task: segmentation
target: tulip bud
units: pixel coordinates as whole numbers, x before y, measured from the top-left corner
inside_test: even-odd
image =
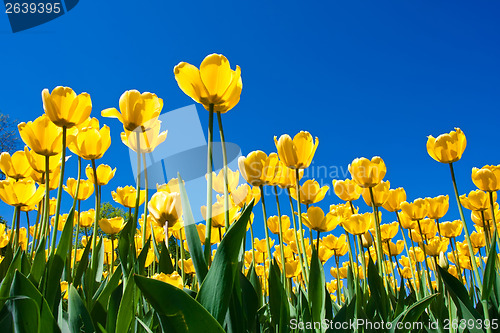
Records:
[[[439,266],[444,269],[447,270],[448,270],[449,266],[449,263],[444,254],[444,252],[441,252],[439,256]]]

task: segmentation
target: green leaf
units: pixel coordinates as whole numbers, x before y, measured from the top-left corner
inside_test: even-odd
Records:
[[[123,289],[121,285],[116,287],[109,298],[109,302],[107,307],[107,311],[106,330],[109,332],[116,332],[116,325],[119,308],[122,299]],[[99,321],[99,325],[101,324]]]
[[[121,267],[117,266],[115,271],[111,277],[106,284],[102,291],[94,296],[95,297],[93,305],[91,311],[91,315],[93,319],[94,323],[101,323],[103,326],[106,321],[106,310],[108,307],[108,301],[110,297],[114,291],[118,286],[122,275],[121,272]]]
[[[163,326],[167,325],[173,332],[206,332],[215,333],[224,331],[220,325],[210,314],[210,313],[191,297],[182,290],[164,282],[135,275],[135,282],[146,298],[160,316]]]
[[[408,329],[405,328],[405,324],[417,321],[421,316],[421,315],[432,302],[438,294],[434,294],[429,296],[428,296],[413,304],[400,314],[392,323],[390,332],[396,332],[396,330],[398,323],[402,323],[401,327],[397,331],[398,333],[403,332],[410,332],[412,328],[410,324]]]
[[[8,297],[12,281],[14,277],[15,272],[20,269],[21,263],[21,249],[18,249],[15,254],[7,271],[5,276],[0,285],[0,309],[5,303],[5,298]]]
[[[46,260],[45,243],[45,239],[44,237],[41,241],[41,246],[38,247],[34,258],[32,268],[31,266],[31,271],[28,277],[33,283],[37,285],[39,284],[45,270],[46,266]]]
[[[323,322],[325,315],[325,290],[326,285],[325,282],[325,278],[323,270],[323,266],[318,258],[318,254],[315,248],[313,246],[311,261],[310,273],[308,290],[309,304],[310,305],[312,318],[314,322]]]
[[[209,271],[202,250],[199,236],[188,198],[183,181],[179,173],[178,172],[179,186],[182,206],[186,238],[189,250],[198,280],[201,285]]]
[[[270,267],[269,278],[269,307],[271,315],[271,322],[273,327],[277,327],[277,332],[289,332],[290,315],[289,310],[289,302],[287,297],[286,292],[281,282],[281,272],[275,260],[274,259]]]
[[[125,288],[120,304],[117,317],[116,328],[116,332],[128,332],[129,327],[135,315],[134,312],[134,308],[135,304],[134,300],[135,286],[134,279],[128,279]]]
[[[389,302],[390,302],[381,277],[380,276],[377,268],[370,257],[368,265],[368,282],[371,293],[371,298],[375,300],[374,306],[378,311],[382,319],[388,319],[389,309]]]
[[[17,296],[8,299],[7,306],[8,310],[12,315],[14,332],[19,333],[28,333],[39,332],[40,328],[40,323],[39,310],[37,305],[34,300],[28,297],[24,296]]]
[[[40,324],[44,331],[51,332],[60,332],[60,331],[52,313],[46,301],[38,290],[28,278],[18,271],[16,271],[15,276],[13,280],[11,289],[9,294],[13,297],[20,296],[24,296],[28,297],[34,301],[40,314],[39,318]]]
[[[171,274],[174,270],[174,269],[169,251],[165,244],[165,242],[161,242],[161,250],[159,258],[159,264],[160,272],[164,273],[165,274]]]
[[[248,279],[243,273],[239,272],[239,281],[241,289],[242,305],[244,315],[246,319],[247,327],[250,331],[254,331],[256,323],[256,319],[257,311],[259,307],[259,298],[252,284]]]
[[[253,205],[252,203],[246,207],[237,221],[233,223],[222,240],[215,255],[213,263],[205,279],[201,285],[200,290],[196,299],[204,308],[208,310],[217,321],[222,325],[227,311],[233,288],[234,281],[237,277],[238,259],[242,242],[245,235],[247,226]]]
[[[94,236],[90,236],[90,237],[87,241],[87,243],[84,250],[81,258],[76,269],[73,281],[75,288],[76,288],[80,285],[82,277],[84,272],[88,267],[90,249],[92,242],[92,237]]]
[[[69,327],[72,332],[96,332],[93,324],[92,319],[80,297],[77,291],[71,283],[68,288],[68,321]]]
[[[483,277],[483,283],[481,297],[482,300],[488,300],[493,289],[497,275],[496,266],[497,255],[496,250],[496,244],[497,232],[495,231],[492,237],[492,241]]]

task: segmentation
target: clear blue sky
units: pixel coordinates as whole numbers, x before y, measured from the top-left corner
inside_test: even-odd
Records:
[[[0,88],[0,110],[21,121],[32,120],[43,112],[40,94],[42,89],[63,85],[92,94],[93,115],[111,127],[113,145],[100,162],[119,167],[116,176],[103,191],[105,201],[111,201],[110,191],[119,186],[134,183],[126,148],[120,141],[121,124],[113,119],[101,119],[100,110],[117,105],[119,96],[128,88],[154,92],[164,100],[164,112],[192,104],[192,100],[179,89],[173,75],[173,67],[181,60],[197,65],[212,52],[226,54],[232,66],[241,65],[244,86],[240,104],[223,117],[227,141],[239,143],[244,155],[257,148],[269,153],[275,150],[273,136],[307,130],[321,139],[314,164],[344,168],[356,157],[380,155],[386,162],[392,187],[404,186],[410,200],[420,197],[450,194],[450,210],[445,220],[458,218],[448,167],[431,160],[425,149],[426,135],[436,136],[460,126],[469,141],[463,159],[455,165],[461,193],[474,189],[469,173],[472,167],[500,163],[498,133],[500,102],[500,20],[500,5],[493,1],[471,2],[399,1],[332,1],[327,4],[290,1],[219,1],[215,2],[169,1],[81,1],[72,11],[53,21],[27,31],[12,34],[5,13],[0,14],[0,37],[2,41]],[[198,106],[202,127],[206,129],[208,114]],[[324,207],[340,201],[332,194],[324,199]],[[2,204],[0,213],[10,220],[11,210]],[[268,198],[270,214],[275,211],[273,198]],[[385,223],[394,220],[392,214],[386,213]],[[364,210],[368,210],[362,200],[357,203]],[[331,185],[331,179],[322,179],[324,183]],[[254,211],[260,217],[260,208]]]

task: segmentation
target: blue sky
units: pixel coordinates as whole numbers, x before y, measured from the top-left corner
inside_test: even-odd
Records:
[[[445,2],[425,1],[352,1],[320,3],[264,1],[257,2],[127,1],[81,1],[74,9],[56,20],[29,30],[13,34],[5,14],[0,14],[0,38],[2,42],[0,92],[0,110],[21,121],[32,120],[43,112],[40,94],[43,89],[62,85],[90,93],[93,103],[93,115],[111,127],[112,146],[100,162],[119,167],[116,176],[103,191],[105,201],[111,201],[110,192],[120,185],[132,185],[134,181],[126,147],[120,141],[121,124],[117,120],[100,118],[100,110],[118,106],[118,98],[126,90],[152,91],[164,100],[164,113],[193,103],[179,88],[173,76],[173,67],[182,60],[198,66],[205,56],[213,52],[225,54],[233,65],[242,67],[243,89],[240,103],[223,117],[226,139],[239,145],[244,155],[259,148],[267,153],[275,151],[273,136],[307,130],[321,140],[313,164],[345,169],[355,157],[380,155],[385,161],[388,169],[386,178],[394,188],[404,186],[410,200],[420,197],[450,194],[450,209],[445,221],[458,218],[448,167],[431,160],[425,149],[426,135],[436,136],[459,126],[465,133],[469,142],[462,160],[455,165],[461,193],[474,189],[470,176],[471,167],[500,163],[498,141],[500,70],[499,3],[491,1],[478,2],[464,1]],[[207,129],[208,113],[198,106],[202,127]],[[323,207],[340,202],[333,194],[324,198]],[[0,214],[10,219],[11,209],[2,204]],[[267,198],[270,214],[275,211],[273,198]],[[262,219],[257,219],[258,235],[263,236]],[[361,200],[356,203],[364,210],[369,210]],[[330,186],[332,179],[317,179]],[[388,223],[393,221],[393,214],[386,213]],[[76,177],[74,169],[66,175]],[[260,217],[260,208],[256,208],[256,215]]]

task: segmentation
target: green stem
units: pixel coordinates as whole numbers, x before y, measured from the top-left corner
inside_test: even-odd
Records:
[[[384,285],[386,285],[385,272],[385,266],[383,262],[382,255],[383,251],[382,246],[381,236],[380,223],[377,209],[374,198],[372,186],[369,189],[374,217],[375,217],[375,231],[376,235],[377,251],[376,250],[379,272],[382,272],[384,279]]]
[[[212,161],[213,131],[214,109],[214,105],[210,103],[209,108],[208,140],[207,159],[207,204],[206,219],[205,240],[205,244],[204,251],[205,259],[208,265],[210,265],[211,259],[211,242],[212,220],[212,176],[213,166]]]
[[[34,231],[33,235],[33,239],[30,252],[32,254],[34,253],[35,243],[38,242],[39,223],[40,216],[41,214],[42,202],[41,200],[38,204],[37,216],[36,218]]]
[[[430,272],[427,260],[426,246],[427,244],[426,237],[423,233],[421,227],[420,220],[417,220],[417,224],[419,229],[420,239],[421,237],[422,248],[424,255],[424,261],[427,273],[427,275],[426,275],[429,288],[429,290],[433,291],[432,290],[432,285],[431,281]],[[424,242],[425,239],[425,244]]]
[[[62,158],[59,183],[57,195],[56,209],[55,214],[54,231],[52,235],[51,248],[50,254],[53,254],[56,248],[56,243],[58,226],[60,215],[60,209],[62,196],[62,192],[64,177],[65,166],[66,150],[66,128],[64,125],[62,128]],[[47,184],[49,183],[51,182],[47,182]]]
[[[305,246],[304,237],[304,233],[302,225],[301,207],[300,196],[300,183],[299,179],[300,177],[299,173],[299,169],[295,169],[296,173],[295,175],[296,177],[296,187],[297,199],[297,203],[298,211],[297,209],[298,216],[298,220],[299,228],[301,239],[301,245],[304,258],[304,265],[306,274],[305,277],[305,282],[308,283],[309,279],[309,269],[306,250]]]
[[[274,191],[276,199],[279,227],[279,237],[281,257],[282,267],[282,273],[283,285],[287,284],[286,283],[286,270],[285,259],[283,241],[282,219],[280,206],[278,194],[277,190],[277,186],[274,186]]]
[[[94,158],[91,161],[93,172],[94,177],[95,195],[95,218],[93,227],[92,242],[92,250],[91,265],[92,269],[96,269],[97,259],[97,253],[96,249],[97,239],[97,228],[99,220],[100,206],[100,201],[98,187],[98,183],[96,166]]]
[[[217,111],[218,124],[221,141],[223,161],[224,188],[224,200],[225,222],[225,227],[227,231],[229,227],[229,194],[228,173],[227,156],[226,147],[223,129],[222,122],[221,113]]]
[[[453,164],[449,163],[451,175],[458,207],[465,235],[466,240],[469,248],[470,256],[474,258],[474,253],[471,241],[470,240],[470,236],[464,215],[463,210],[459,196],[454,171]],[[475,260],[471,260],[474,273],[479,289],[482,290],[482,284],[479,273],[476,261]]]
[[[267,219],[266,209],[265,202],[263,184],[259,186],[261,194],[262,209],[264,222],[265,232],[267,251],[268,259],[271,260],[271,251],[269,233]],[[265,265],[265,259],[264,261],[264,267]]]
[[[298,256],[301,267],[301,272],[303,277],[307,276],[306,275],[306,270],[304,266],[303,256],[301,252],[301,249],[299,241],[297,234],[297,230],[295,214],[294,210],[293,203],[289,187],[287,190],[291,210],[291,214],[293,223],[294,235],[295,240],[298,253]]]
[[[78,210],[77,223],[76,236],[74,242],[74,251],[73,266],[73,270],[72,274],[74,277],[74,275],[76,271],[76,262],[77,252],[78,240],[80,229],[80,205],[81,201],[79,199],[78,202]]]
[[[46,172],[45,179],[45,196],[44,215],[43,230],[42,234],[41,238],[42,237],[46,238],[48,228],[50,228],[49,214],[50,210],[50,185],[49,187],[50,179],[50,175],[49,156],[45,156],[45,168]]]
[[[141,159],[141,155],[140,150],[141,152],[140,143],[140,134],[138,130],[136,133],[137,148],[136,146],[137,152],[137,168],[136,189],[136,198],[134,214],[134,220],[136,224],[137,224],[140,202],[140,181]]]
[[[183,243],[182,228],[179,230],[180,244],[181,263],[181,273],[183,284],[184,286],[185,284],[185,279],[184,264],[184,260],[185,256]]]
[[[145,196],[144,215],[142,235],[142,248],[144,248],[146,240],[147,221],[148,209],[148,205],[147,203],[149,199],[148,182],[147,167],[146,158],[146,154],[144,153],[142,154],[143,160],[144,171],[145,183]],[[154,234],[152,234],[152,237],[154,237]]]
[[[417,290],[415,276],[413,268],[414,267],[413,263],[413,259],[412,259],[410,254],[409,251],[406,237],[404,233],[404,230],[402,226],[398,211],[395,211],[397,219],[398,222],[400,227],[403,238],[405,249],[405,250],[408,255],[409,262],[410,264],[410,268],[412,276],[414,287],[416,294],[417,300],[419,300],[419,293],[416,292]]]
[[[492,220],[492,224],[493,222],[495,232],[497,236],[497,245],[500,244],[500,236],[498,233],[496,221],[496,219],[494,207],[494,203],[493,192],[489,192],[490,204],[491,208]],[[489,233],[489,230],[488,231]],[[488,253],[489,255],[489,252]]]
[[[15,233],[14,248],[16,252],[19,246],[19,242],[20,224],[20,217],[21,213],[20,206],[16,206],[15,209]]]

